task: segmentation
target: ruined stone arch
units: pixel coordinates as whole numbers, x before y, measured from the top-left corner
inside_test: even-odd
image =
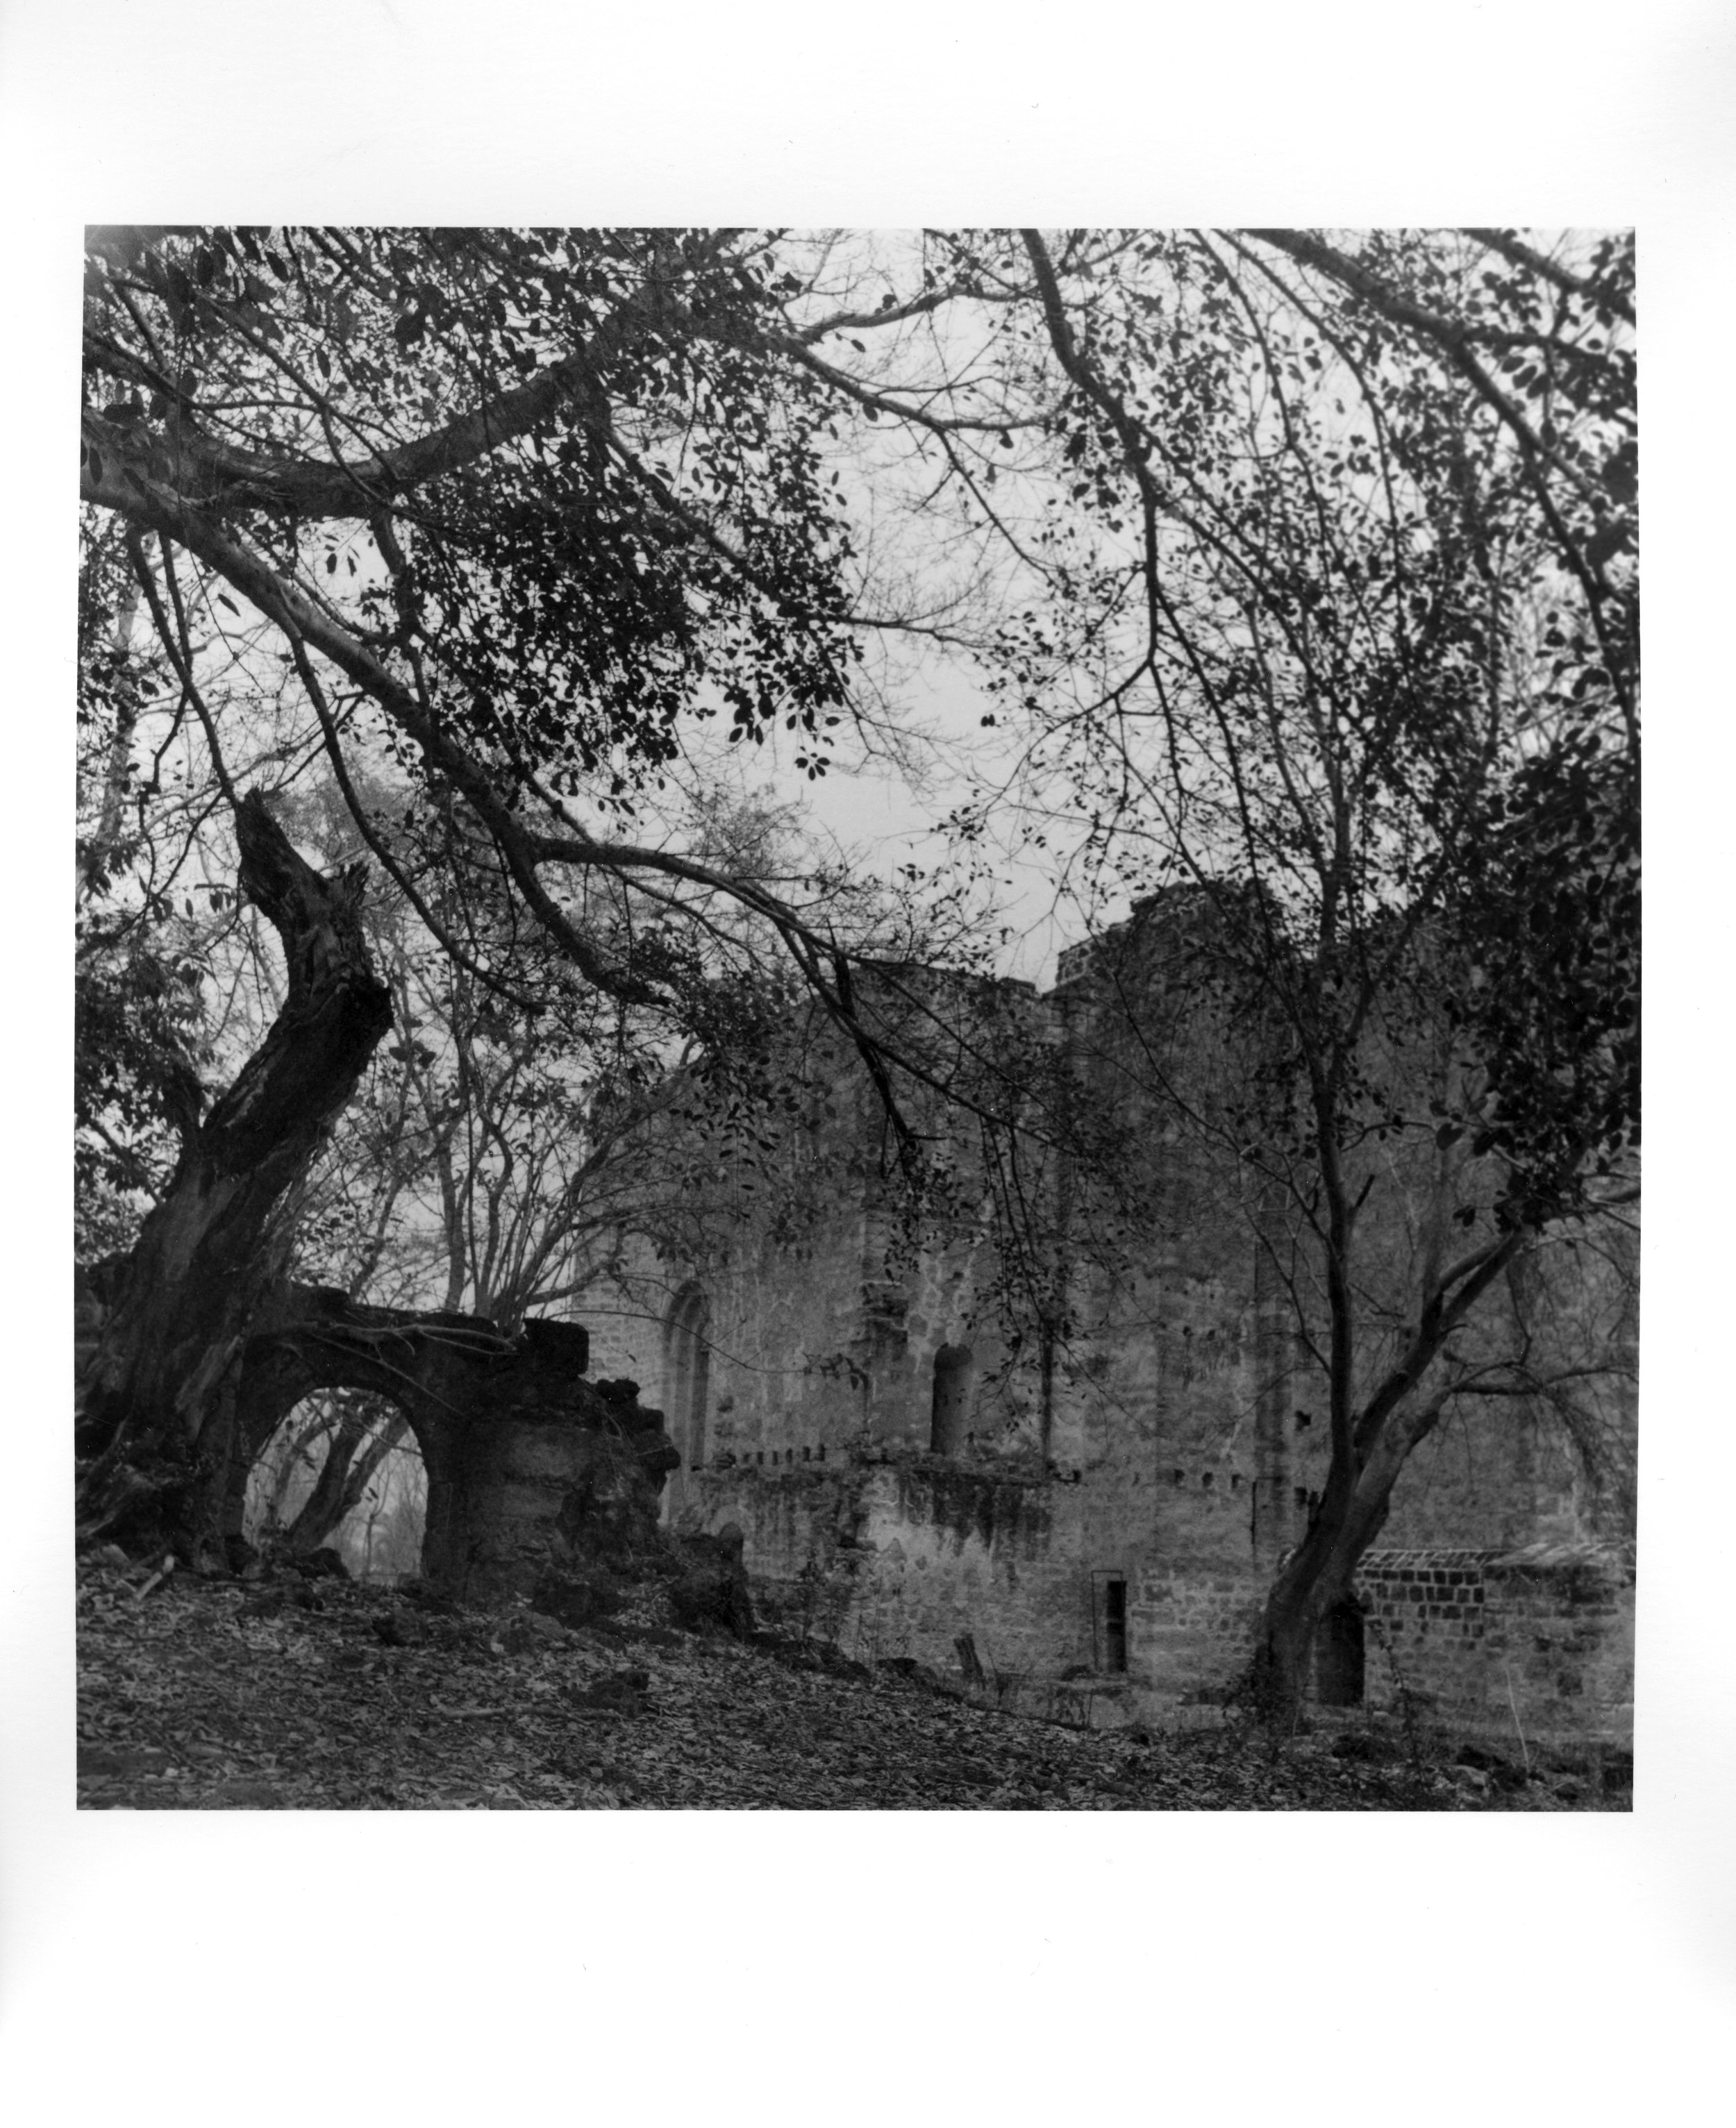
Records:
[[[421,1456],[427,1481],[422,1574],[452,1594],[482,1600],[529,1590],[547,1571],[637,1555],[654,1528],[658,1494],[677,1457],[663,1432],[660,1413],[640,1406],[635,1383],[587,1380],[588,1338],[581,1325],[532,1317],[511,1332],[475,1316],[393,1310],[354,1302],[340,1291],[284,1283],[260,1307],[240,1371],[232,1456],[222,1484],[226,1529],[241,1533],[248,1470],[277,1427],[302,1398],[321,1389],[352,1388],[382,1397],[403,1413]]]
[[[663,1394],[666,1428],[688,1470],[702,1468],[706,1448],[706,1417],[710,1391],[709,1299],[699,1282],[690,1280],[676,1292],[665,1319],[663,1356]]]

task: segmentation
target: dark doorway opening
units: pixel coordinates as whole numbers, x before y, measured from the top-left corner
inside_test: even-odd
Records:
[[[1365,1676],[1365,1627],[1363,1609],[1353,1598],[1346,1598],[1333,1607],[1324,1617],[1316,1640],[1315,1674],[1317,1699],[1323,1707],[1358,1707],[1363,1703]]]
[[[1123,1579],[1110,1579],[1106,1587],[1105,1620],[1106,1670],[1115,1673],[1125,1673],[1127,1662],[1126,1584]]]
[[[1106,1674],[1125,1674],[1128,1668],[1127,1584],[1124,1575],[1101,1572],[1093,1576],[1096,1668]]]

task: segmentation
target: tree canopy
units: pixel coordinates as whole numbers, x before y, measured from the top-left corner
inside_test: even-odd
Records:
[[[367,844],[452,953],[478,957],[435,909],[428,881],[468,835],[587,981],[633,1002],[669,1003],[691,919],[715,928],[722,901],[752,910],[831,995],[832,914],[695,851],[654,802],[706,758],[705,734],[784,739],[786,766],[812,777],[874,718],[869,644],[898,639],[983,658],[1017,732],[1152,712],[1152,691],[1185,689],[1196,719],[1223,714],[1229,629],[1261,616],[1238,656],[1248,666],[1275,635],[1310,682],[1363,658],[1362,695],[1440,644],[1437,692],[1466,660],[1471,580],[1499,547],[1502,598],[1529,597],[1545,677],[1532,709],[1609,701],[1631,742],[1636,689],[1631,245],[1613,238],[1541,248],[1502,230],[1349,238],[1287,231],[942,233],[896,242],[754,231],[95,231],[87,277],[83,497],[121,536],[105,558],[111,596],[143,597],[162,707],[201,734],[207,790],[323,748]],[[1393,786],[1426,761],[1428,718],[1395,682],[1365,751]],[[112,729],[140,662],[94,629],[89,714]],[[1335,495],[1349,504],[1330,556],[1296,551]],[[1434,603],[1406,640],[1367,654],[1407,598]],[[1446,840],[1480,824],[1438,815]]]

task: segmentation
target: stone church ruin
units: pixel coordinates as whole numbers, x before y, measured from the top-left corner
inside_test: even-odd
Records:
[[[1225,1160],[1149,1094],[1129,1138],[1158,1214],[1120,1252],[1093,1247],[1101,1208],[1062,1161],[1030,1167],[1051,1285],[1020,1314],[1008,1309],[1008,1241],[975,1215],[969,1118],[925,1121],[953,1134],[961,1176],[953,1210],[903,1232],[882,1107],[842,1056],[758,1177],[727,1178],[708,1237],[674,1254],[627,1247],[616,1280],[579,1304],[603,1371],[645,1384],[678,1452],[663,1512],[674,1530],[740,1535],[761,1610],[868,1660],[907,1659],[972,1682],[1016,1708],[1097,1724],[1170,1718],[1190,1703],[1218,1702],[1248,1668],[1262,1598],[1318,1502],[1327,1457],[1322,1390],[1264,1212]],[[1421,1708],[1467,1731],[1624,1741],[1631,1727],[1634,1313],[1630,1266],[1615,1249],[1546,1253],[1493,1309],[1496,1328],[1522,1322],[1528,1351],[1548,1344],[1575,1387],[1568,1423],[1546,1395],[1463,1399],[1412,1455],[1379,1541],[1315,1641],[1313,1693],[1320,1704]],[[1050,992],[997,984],[973,995],[1051,1046],[1112,1043],[1130,992],[1105,969],[1118,952],[1140,999],[1163,1005],[1164,912],[1148,909],[1120,930],[1064,954]],[[1178,1008],[1167,1068],[1181,1104],[1193,1087],[1233,1084],[1251,1059]]]

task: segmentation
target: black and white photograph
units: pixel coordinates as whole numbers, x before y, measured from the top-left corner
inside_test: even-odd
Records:
[[[76,1070],[81,1802],[92,1807],[1623,1808],[1631,1795],[1638,1259],[1638,439],[1632,233],[1576,230],[419,229],[117,226],[90,230],[85,262]]]
[[[13,1403],[0,1792],[0,2002],[35,2121],[180,2119],[193,2072],[139,2077],[173,2036],[262,2119],[734,2115],[1340,2116],[1335,2050],[1423,2122],[1703,2118],[1736,1963],[1721,1513],[1736,1475],[1713,1355],[1726,1301],[1728,683],[1719,646],[1736,40],[1710,10],[1446,7],[1400,27],[1361,2],[1220,21],[606,17],[379,0],[264,22],[192,0],[52,12],[26,0],[0,26],[0,121],[15,207],[7,600],[13,720]],[[1653,688],[1642,981],[1641,496]],[[339,2012],[318,2070],[273,2073],[273,2038]],[[48,910],[73,819],[73,937]]]

